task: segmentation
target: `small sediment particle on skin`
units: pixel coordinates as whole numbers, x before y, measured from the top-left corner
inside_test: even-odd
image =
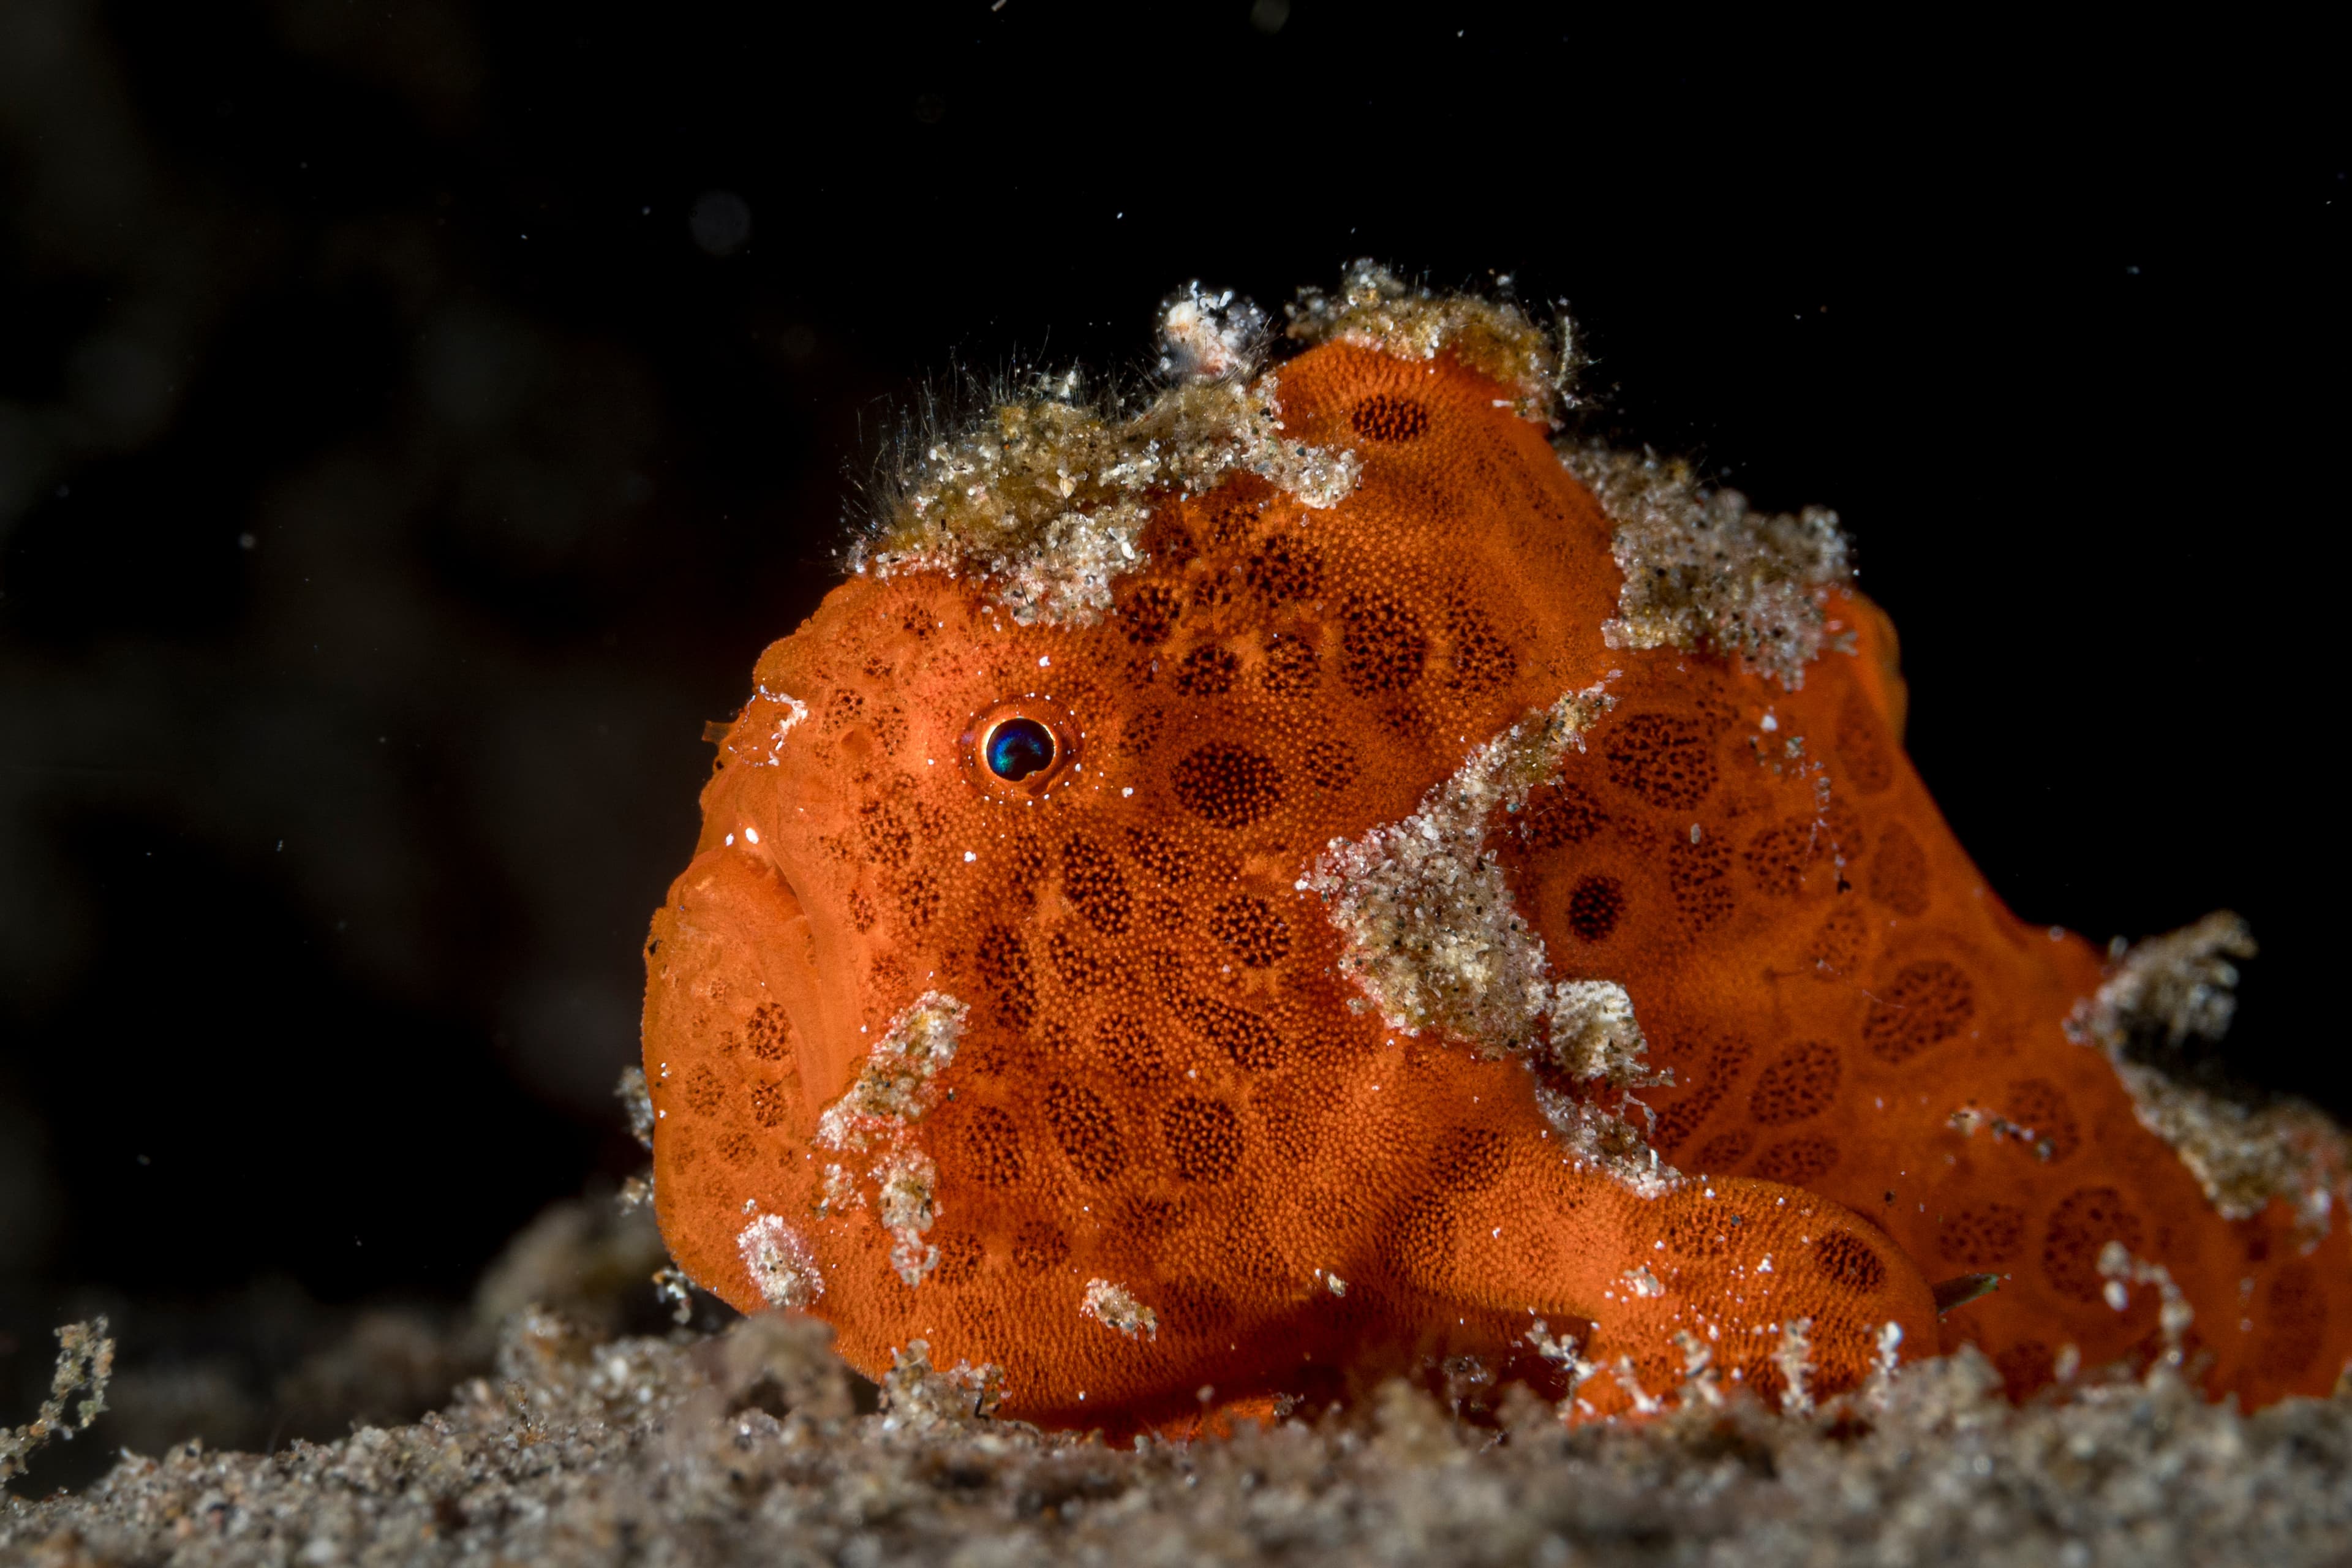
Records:
[[[738,1251],[761,1299],[772,1308],[803,1310],[824,1293],[825,1285],[813,1252],[806,1240],[778,1215],[757,1215],[738,1233]]]
[[[749,758],[753,765],[773,766],[780,764],[782,749],[793,731],[807,720],[808,709],[806,702],[788,695],[762,690],[760,694],[762,699],[778,703],[783,710],[766,737],[764,755],[755,752]]]
[[[1646,1392],[1641,1384],[1637,1371],[1629,1357],[1619,1356],[1610,1368],[1612,1379],[1626,1395],[1634,1413],[1644,1416],[1657,1414],[1664,1408],[1663,1402]]]
[[[1811,1318],[1800,1317],[1784,1323],[1772,1359],[1785,1384],[1780,1406],[1785,1415],[1801,1415],[1811,1411],[1814,1404],[1807,1384],[1811,1373],[1810,1334],[1812,1324]]]
[[[1876,1353],[1869,1374],[1862,1391],[1862,1397],[1870,1404],[1883,1405],[1889,1395],[1899,1363],[1899,1351],[1905,1336],[1900,1324],[1889,1321],[1879,1329],[1876,1340]]]
[[[840,1163],[827,1163],[821,1175],[819,1217],[845,1213],[862,1205],[865,1200],[854,1176]]]
[[[1852,582],[1847,543],[1833,511],[1811,507],[1796,515],[1755,513],[1738,491],[1702,486],[1685,464],[1595,447],[1563,447],[1561,461],[1594,495],[1617,527],[1612,551],[1623,576],[1617,618],[1603,625],[1602,636],[1612,649],[1639,650],[1668,647],[1730,657],[1793,691],[1802,687],[1804,668],[1833,643],[1825,623],[1829,593]]]
[[[903,1281],[909,1287],[917,1286],[940,1260],[938,1247],[924,1244],[922,1237],[931,1227],[936,1218],[937,1166],[929,1156],[917,1150],[904,1149],[893,1152],[874,1168],[872,1174],[877,1185],[877,1212],[884,1226],[893,1237],[892,1264]]]
[[[1988,1129],[1994,1141],[2011,1140],[2022,1144],[2042,1161],[2048,1161],[2055,1151],[2053,1141],[2039,1134],[2031,1127],[2021,1125],[2006,1117],[1973,1105],[1965,1105],[1952,1111],[1947,1119],[1947,1125],[1965,1137],[1972,1138],[1980,1128]]]
[[[1578,1339],[1573,1335],[1553,1335],[1547,1321],[1538,1318],[1524,1336],[1524,1342],[1534,1349],[1541,1359],[1560,1370],[1565,1388],[1558,1405],[1564,1416],[1574,1408],[1578,1389],[1601,1368],[1581,1357]]]
[[[1724,1406],[1727,1398],[1715,1372],[1713,1349],[1688,1330],[1677,1330],[1671,1341],[1683,1358],[1683,1378],[1678,1397],[1685,1410],[1698,1405],[1715,1410]]]
[[[2195,1311],[2168,1268],[2136,1255],[2121,1242],[2110,1240],[2101,1248],[2096,1266],[2099,1276],[2105,1281],[2101,1294],[2107,1306],[2120,1314],[2129,1309],[2131,1285],[2154,1287],[2159,1300],[2158,1324],[2165,1346],[2165,1362],[2177,1368],[2186,1360],[2186,1335],[2195,1318]]]
[[[1096,1321],[1130,1339],[1140,1337],[1158,1339],[1158,1318],[1155,1310],[1139,1302],[1127,1289],[1102,1278],[1088,1279],[1080,1309],[1081,1315]]]

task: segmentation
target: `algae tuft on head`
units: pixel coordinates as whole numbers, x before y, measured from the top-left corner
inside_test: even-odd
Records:
[[[1161,497],[1202,493],[1235,471],[1254,473],[1316,510],[1333,507],[1355,488],[1361,463],[1354,450],[1307,445],[1286,432],[1276,377],[1262,373],[1269,344],[1265,314],[1248,301],[1192,281],[1163,301],[1159,318],[1159,384],[1139,393],[1090,388],[1074,368],[992,388],[977,417],[904,442],[884,474],[879,514],[851,550],[852,570],[879,575],[929,567],[978,577],[1018,625],[1091,626],[1109,609],[1113,581],[1143,564],[1142,534]],[[1567,318],[1549,334],[1513,303],[1412,286],[1365,260],[1352,265],[1336,293],[1307,289],[1289,310],[1288,338],[1304,344],[1343,341],[1403,358],[1428,359],[1444,351],[1516,391],[1519,416],[1548,420],[1563,401],[1578,358]]]

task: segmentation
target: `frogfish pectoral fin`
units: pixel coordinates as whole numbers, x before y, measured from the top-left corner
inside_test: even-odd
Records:
[[[1862,1384],[1876,1367],[1937,1349],[1936,1302],[1917,1268],[1877,1228],[1844,1207],[1790,1185],[1738,1178],[1682,1181],[1657,1196],[1643,1196],[1612,1179],[1564,1166],[1515,1171],[1506,1184],[1424,1206],[1424,1222],[1400,1231],[1397,1266],[1412,1283],[1466,1310],[1528,1316],[1529,1346],[1561,1367],[1587,1414],[1645,1413],[1679,1399],[1722,1396],[1742,1386],[1780,1407],[1801,1407]],[[1551,1192],[1506,1190],[1532,1183]],[[1590,1327],[1571,1343],[1572,1323]]]

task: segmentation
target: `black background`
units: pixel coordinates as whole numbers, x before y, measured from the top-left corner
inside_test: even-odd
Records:
[[[45,1315],[93,1289],[162,1309],[282,1276],[325,1300],[460,1294],[497,1244],[542,1204],[634,1165],[609,1087],[633,1052],[644,921],[693,840],[704,722],[740,702],[753,658],[827,589],[856,482],[927,374],[1038,355],[1118,371],[1145,357],[1155,301],[1195,275],[1275,304],[1366,253],[1452,286],[1509,272],[1524,299],[1569,301],[1586,331],[1603,430],[1696,458],[1769,507],[1835,506],[1906,641],[1915,759],[1992,885],[2026,919],[2137,937],[2233,906],[2263,938],[2235,1048],[2251,1077],[2352,1110],[2339,1011],[2338,729],[2347,195],[2326,39],[1953,23],[1905,36],[1580,11],[1373,14],[1318,0],[1197,6],[631,7],[426,0],[111,5],[0,0],[0,1281],[10,1373],[47,1358]],[[749,207],[748,244],[713,222],[712,191]]]

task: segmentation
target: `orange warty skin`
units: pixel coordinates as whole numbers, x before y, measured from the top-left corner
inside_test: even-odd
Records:
[[[723,741],[695,857],[653,921],[645,1028],[659,1220],[679,1265],[738,1309],[768,1305],[747,1263],[746,1225],[774,1215],[823,1284],[806,1302],[869,1375],[920,1338],[935,1363],[1000,1366],[1008,1415],[1120,1431],[1196,1423],[1204,1405],[1349,1397],[1389,1374],[1566,1388],[1535,1324],[1603,1369],[1577,1390],[1593,1415],[1673,1393],[1701,1346],[1719,1384],[1781,1399],[1783,1326],[1810,1319],[1811,1394],[1857,1384],[1895,1322],[1906,1357],[1977,1342],[2021,1394],[2073,1344],[2086,1367],[2154,1353],[2158,1293],[2136,1285],[2117,1312],[2095,1265],[2109,1238],[2168,1267],[2189,1300],[2206,1388],[2256,1402],[2326,1389],[2352,1347],[2344,1226],[2306,1253],[2283,1205],[2238,1224],[2219,1218],[2173,1151],[2140,1127],[2107,1059],[2061,1029],[2102,973],[2087,943],[2017,922],[1983,885],[1903,756],[1892,630],[1865,600],[1838,595],[1829,613],[1852,645],[1814,660],[1797,693],[1711,656],[1605,647],[1621,585],[1608,519],[1496,385],[1445,356],[1417,363],[1332,343],[1281,369],[1286,436],[1363,456],[1355,493],[1320,511],[1246,474],[1160,507],[1109,614],[1091,627],[1019,626],[971,582],[938,570],[852,578],[758,662],[755,696]],[[1328,844],[1404,817],[1478,745],[1566,693],[1605,682],[1615,704],[1490,841],[1558,978],[1620,982],[1672,1087],[1648,1089],[1657,1152],[1691,1178],[1657,1197],[1566,1158],[1523,1060],[1390,1027],[1339,968],[1344,941],[1302,879]],[[893,1139],[929,1162],[928,1228],[893,1242],[875,1165],[819,1128],[898,1017],[931,992],[968,1005],[952,1058]],[[1043,797],[991,779],[973,759],[977,725],[1010,703],[1057,729],[1069,759]],[[1927,1283],[1983,1270],[2001,1289],[1937,1320]],[[1099,1282],[1153,1314],[1147,1325],[1086,1307]],[[1952,1120],[1971,1106],[2034,1140]]]

